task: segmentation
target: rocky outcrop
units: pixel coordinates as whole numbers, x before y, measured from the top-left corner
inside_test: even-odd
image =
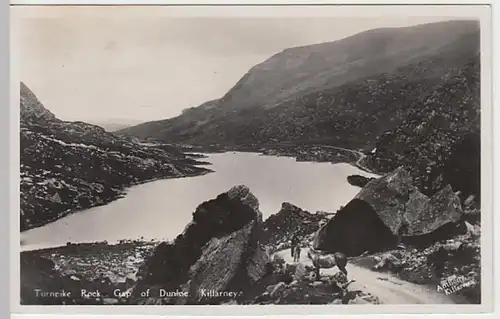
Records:
[[[195,166],[197,162],[169,145],[140,143],[132,139],[116,136],[97,126],[81,122],[68,122],[59,120],[42,105],[26,85],[21,84],[20,123],[20,159],[21,231],[43,225],[75,211],[107,203],[122,196],[125,187],[160,178],[170,178],[199,175],[211,171]]]
[[[43,120],[48,121],[56,120],[55,115],[44,107],[42,103],[38,100],[35,94],[22,82],[20,84],[20,115],[21,121],[39,121]]]
[[[248,287],[262,278],[267,273],[266,264],[270,261],[268,251],[261,246],[255,244],[257,238],[255,238],[257,227],[256,222],[252,222],[242,229],[222,238],[213,238],[204,248],[202,254],[196,263],[190,268],[189,275],[190,280],[187,285],[187,289],[190,297],[185,301],[188,303],[211,304],[218,304],[225,300],[236,298]],[[232,293],[234,295],[229,295],[215,296],[206,294],[207,291],[212,292]]]
[[[405,217],[408,222],[408,235],[411,236],[428,234],[449,223],[456,223],[462,218],[463,212],[461,207],[460,200],[457,195],[453,192],[449,184],[431,198],[426,197],[417,191],[415,191],[408,202]]]
[[[373,181],[369,182],[355,197],[370,205],[384,223],[390,229],[393,234],[397,234],[403,220],[403,215],[406,209],[406,204],[410,196],[414,189],[411,178],[407,171],[402,168],[398,168],[393,172]]]
[[[202,203],[193,214],[193,220],[186,228],[173,242],[160,244],[145,264],[140,274],[141,278],[134,289],[134,297],[132,303],[155,304],[194,304],[219,303],[224,300],[237,297],[227,292],[236,293],[260,279],[267,270],[266,265],[269,259],[266,248],[259,243],[262,230],[262,216],[259,210],[259,203],[246,186],[238,186],[212,200]],[[160,289],[173,292],[177,290],[187,293],[182,296],[168,296],[160,297]],[[140,292],[148,288],[152,290],[152,298],[141,298]]]
[[[323,213],[309,214],[290,204],[284,203],[279,218],[269,219],[268,229],[264,228],[258,202],[246,186],[238,186],[200,205],[193,214],[193,220],[173,242],[123,242],[113,246],[106,243],[70,244],[64,247],[21,253],[21,302],[26,305],[63,304],[96,305],[105,304],[156,305],[245,304],[325,304],[380,303],[375,296],[369,296],[359,290],[353,291],[346,289],[350,281],[341,273],[317,277],[312,266],[300,263],[286,263],[289,251],[271,254],[276,247],[263,245],[277,240],[269,241],[270,225],[281,236],[286,236],[295,229],[306,234],[317,228],[319,223],[312,227],[310,221],[318,217],[326,218]],[[389,270],[412,282],[437,285],[451,276],[465,277],[468,286],[459,292],[474,304],[480,302],[480,226],[469,222],[449,223],[430,233],[434,236],[427,246],[404,245],[396,250],[386,251],[398,239],[370,204],[360,199],[353,199],[316,232],[313,247],[332,252],[342,252],[350,256],[364,256],[349,261],[380,271]],[[415,215],[434,204],[437,212],[453,207],[454,200],[431,199],[418,193],[411,193]],[[53,297],[35,296],[36,290],[71,292],[72,297]],[[462,225],[464,230],[460,236],[452,236],[446,225]],[[422,244],[421,238],[430,234],[404,237],[405,243],[417,239],[417,244]],[[99,291],[100,296],[81,297],[81,288],[91,292]],[[450,187],[441,190],[441,197],[452,199]],[[424,218],[426,228],[433,229],[436,220]],[[436,232],[442,232],[446,239],[437,241],[435,237]],[[385,250],[381,255],[369,256],[365,252],[374,252]],[[121,296],[115,296],[115,289],[120,289]],[[141,295],[149,292],[149,297]]]
[[[427,245],[439,240],[450,238],[464,231],[463,225],[459,223],[464,215],[462,209],[459,198],[448,185],[431,197],[426,196],[413,186],[412,179],[408,172],[402,168],[398,168],[393,172],[370,182],[343,208],[325,225],[315,234],[314,243],[315,248],[334,252],[338,251],[350,256],[356,256],[366,251],[374,252],[393,247],[399,240],[416,245]]]
[[[375,178],[369,178],[359,175],[351,175],[347,177],[347,181],[352,185],[355,186],[362,187],[366,186],[367,183],[373,180],[375,180]]]
[[[403,232],[405,236],[416,236],[430,233],[447,224],[457,222],[462,218],[463,213],[460,200],[449,184],[433,196],[429,197],[421,193],[413,184],[412,179],[406,170],[401,167],[393,172],[369,183],[357,194],[355,198],[363,200],[370,205],[374,209],[381,219],[390,229],[394,235],[398,235],[401,227],[404,223],[407,229]]]
[[[329,252],[341,252],[349,256],[358,256],[366,251],[375,252],[386,247],[391,247],[396,242],[396,238],[387,225],[385,225],[371,205],[360,199],[353,199],[344,207],[325,225],[316,233],[313,243],[313,248]]]
[[[324,214],[318,213],[314,214],[303,210],[295,205],[285,202],[278,213],[272,215],[265,220],[263,228],[264,231],[262,241],[273,249],[281,248],[282,249],[287,247],[291,240],[293,235],[297,235],[302,238],[303,238],[318,230],[322,223],[324,223],[328,220]]]

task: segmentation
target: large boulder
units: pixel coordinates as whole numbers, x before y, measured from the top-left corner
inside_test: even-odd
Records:
[[[229,299],[233,299],[239,297],[243,290],[259,281],[266,273],[266,265],[270,260],[268,252],[262,246],[257,245],[256,236],[258,230],[256,222],[252,221],[245,227],[222,238],[213,238],[203,249],[203,253],[196,263],[190,269],[189,274],[190,280],[186,287],[189,294],[188,303],[197,304],[218,304]]]
[[[443,188],[431,197],[425,195],[412,185],[412,180],[408,172],[401,167],[393,172],[370,182],[358,193],[356,197],[343,208],[325,225],[318,230],[313,241],[313,247],[333,252],[340,251],[349,256],[355,256],[367,251],[373,252],[389,248],[398,242],[398,236],[404,242],[414,245],[426,245],[439,240],[450,238],[461,232],[463,227],[458,227],[463,216],[463,213],[458,195],[454,193],[450,185]]]
[[[364,201],[359,199],[353,199],[334,216],[328,223],[318,230],[313,241],[313,248],[329,252],[341,252],[349,256],[358,256],[366,251],[375,252],[385,247],[393,245],[396,240],[390,229],[379,217],[371,205]]]
[[[450,185],[448,185],[430,198],[422,194],[417,190],[415,190],[407,204],[407,209],[405,212],[405,218],[409,221],[408,226],[408,235],[412,236],[428,234],[449,223],[455,223],[459,221],[463,215],[463,213],[459,197],[454,193]]]
[[[140,278],[134,290],[134,295],[130,302],[144,304],[178,304],[217,303],[222,301],[218,298],[203,299],[202,289],[209,289],[213,291],[237,291],[257,280],[264,274],[269,257],[265,248],[261,246],[258,240],[262,230],[262,215],[259,210],[259,205],[257,200],[246,186],[237,186],[213,199],[199,205],[193,215],[193,220],[186,228],[173,242],[160,244],[145,264],[140,274]],[[161,289],[171,292],[192,292],[187,298],[186,295],[160,296]],[[151,298],[141,298],[140,293],[149,288],[151,292]]]
[[[393,234],[397,234],[403,220],[402,217],[411,193],[415,189],[412,184],[412,179],[410,175],[404,168],[400,167],[391,173],[370,182],[354,197],[363,201],[370,205],[387,227],[389,227]]]
[[[413,186],[411,176],[404,168],[400,167],[393,172],[378,179],[370,182],[358,193],[355,198],[360,199],[370,204],[379,217],[394,235],[398,235],[401,227],[404,223],[407,228],[404,233],[405,236],[417,236],[428,234],[449,223],[453,223],[457,222],[461,219],[463,212],[458,195],[454,193],[450,185],[447,185],[431,197],[425,195]]]

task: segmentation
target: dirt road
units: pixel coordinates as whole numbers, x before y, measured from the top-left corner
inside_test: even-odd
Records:
[[[361,162],[366,156],[365,154],[360,151],[356,150],[349,149],[340,147],[325,145],[321,145],[321,147],[322,147],[341,150],[353,153],[359,156],[357,160],[354,164],[355,166],[364,171],[372,174],[374,173],[369,169],[361,164]]]
[[[375,296],[379,298],[380,302],[384,304],[452,304],[456,303],[452,298],[428,287],[407,282],[390,275],[376,272],[349,263],[347,267],[349,280],[353,279],[355,282],[350,285],[350,290],[360,290]],[[290,253],[290,248],[276,253],[284,258],[287,263],[294,263]],[[307,256],[307,249],[303,248],[301,254],[300,262],[307,265],[313,265]],[[321,275],[334,275],[338,270],[336,267],[332,269],[321,269]]]

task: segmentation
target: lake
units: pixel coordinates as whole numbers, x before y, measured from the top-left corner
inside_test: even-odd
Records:
[[[248,186],[253,194],[258,198],[264,218],[278,212],[283,202],[289,202],[309,212],[323,211],[334,212],[349,201],[359,192],[360,188],[350,185],[346,179],[348,175],[358,174],[370,177],[377,177],[348,164],[296,162],[294,158],[287,157],[265,156],[253,153],[230,153],[210,154],[207,160],[213,164],[209,167],[216,172],[202,176],[154,181],[129,188],[125,197],[103,206],[96,207],[67,216],[47,225],[21,233],[22,250],[28,250],[62,246],[69,242],[75,243],[101,241],[115,242],[121,239],[157,239],[167,240],[175,238],[191,220],[196,207],[203,202],[214,198],[234,186],[242,184]]]

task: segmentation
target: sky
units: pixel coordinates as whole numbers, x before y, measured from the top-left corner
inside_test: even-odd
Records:
[[[384,17],[372,18],[339,17],[305,18],[271,18],[192,17],[164,16],[143,11],[139,15],[116,7],[111,14],[102,14],[105,8],[65,8],[64,14],[50,15],[58,8],[52,8],[24,14],[27,9],[16,7],[11,17],[15,20],[13,34],[19,66],[19,77],[38,97],[41,102],[58,117],[64,120],[81,120],[91,122],[108,122],[132,124],[177,116],[183,110],[223,96],[252,66],[287,48],[337,40],[365,30],[382,27],[398,27],[447,20],[439,17],[399,18]],[[161,10],[161,7],[150,7],[151,12]]]

